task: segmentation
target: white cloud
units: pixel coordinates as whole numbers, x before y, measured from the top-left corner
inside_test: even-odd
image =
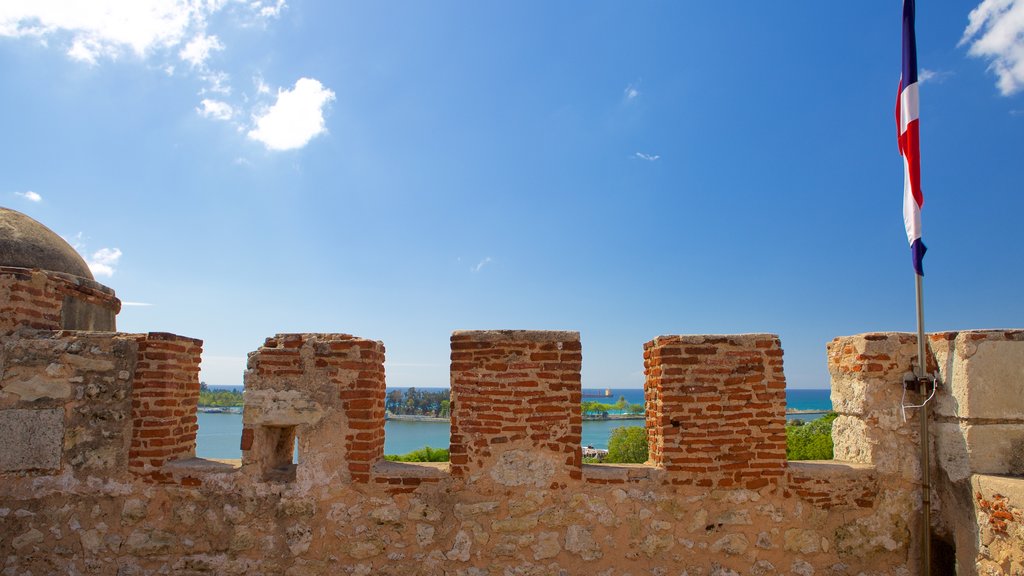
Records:
[[[224,46],[216,36],[210,36],[203,34],[199,34],[185,45],[185,46],[179,53],[179,57],[184,61],[190,63],[193,68],[203,67],[212,52],[224,50]]]
[[[211,118],[219,120],[230,120],[234,114],[234,108],[225,102],[211,99],[203,99],[201,102],[201,107],[197,107],[196,111],[205,118]]]
[[[630,84],[624,89],[624,96],[627,101],[631,101],[635,99],[641,95],[636,85]]]
[[[326,88],[317,80],[310,78],[300,78],[292,90],[279,90],[276,102],[268,108],[254,115],[254,128],[247,133],[249,137],[262,143],[270,150],[287,150],[301,148],[316,136],[326,131],[323,113],[323,107],[335,98],[334,92]]]
[[[128,51],[142,58],[155,49],[173,46],[179,43],[190,27],[201,22],[216,7],[215,3],[206,4],[184,0],[91,0],[87,2],[72,0],[5,0],[0,5],[0,35],[19,37],[30,36],[47,38],[69,36],[68,55],[74,59],[94,63],[101,58],[116,58]]]
[[[29,190],[24,192],[15,192],[15,195],[22,197],[32,202],[39,202],[43,199],[41,195],[33,191]]]
[[[1004,96],[1009,96],[1024,88],[1024,0],[983,0],[968,16],[969,21],[959,45],[970,43],[969,55],[990,60],[989,69],[995,72],[997,79],[997,87]]]
[[[230,5],[241,5],[259,19],[277,17],[285,5],[283,0],[3,0],[0,4],[0,36],[38,38],[44,41],[51,38],[61,38],[60,44],[69,45],[68,55],[75,59],[95,63],[102,58],[116,58],[128,52],[144,59],[157,51],[177,47],[193,32],[196,37],[188,45],[198,42],[192,49],[197,56],[203,53],[203,43],[207,42],[206,51],[214,48],[209,41],[219,44],[215,37],[207,37],[204,32],[209,17]]]
[[[69,58],[95,66],[106,60],[116,60],[127,55],[147,61],[151,68],[173,76],[175,57],[186,63],[207,86],[200,93],[231,94],[230,78],[225,72],[208,68],[207,63],[212,53],[227,49],[218,37],[209,31],[210,21],[223,22],[212,17],[222,11],[229,15],[231,23],[244,26],[278,17],[286,6],[284,0],[0,0],[0,37],[29,38],[45,46],[53,46],[65,51]]]
[[[94,276],[104,276],[109,277],[113,276],[117,264],[122,255],[121,249],[116,248],[103,248],[93,253],[91,257],[86,259],[88,265]]]
[[[475,273],[479,273],[483,267],[492,262],[493,260],[489,255],[483,259],[475,266],[471,268],[471,271]]]
[[[660,155],[652,155],[640,152],[636,152],[634,157],[647,161],[652,162],[656,161],[660,159]]]
[[[122,301],[122,307],[150,307],[154,305],[150,303],[140,302]]]

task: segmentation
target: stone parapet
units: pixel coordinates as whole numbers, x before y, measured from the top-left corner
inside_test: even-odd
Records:
[[[917,351],[916,336],[904,333],[870,333],[833,339],[827,346],[828,364],[832,382],[832,406],[839,415],[832,425],[835,460],[873,465],[882,475],[895,475],[907,481],[920,481],[920,468],[916,459],[918,442],[917,410],[906,410],[908,421],[904,422],[901,402],[915,404],[921,401],[916,392],[909,392],[904,396],[903,378],[912,373]],[[935,367],[933,359],[928,366]]]
[[[339,480],[368,483],[373,465],[383,458],[385,387],[384,368],[385,350],[382,343],[345,334],[280,334],[267,340],[259,350],[250,354],[245,375],[245,402],[242,443],[243,467],[265,478],[295,479],[304,485],[329,483]],[[298,463],[292,461],[297,439]]]

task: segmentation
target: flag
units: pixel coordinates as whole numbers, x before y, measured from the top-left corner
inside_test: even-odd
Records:
[[[923,276],[922,262],[926,250],[921,237],[921,209],[923,205],[923,195],[920,184],[919,126],[918,81],[915,24],[915,0],[904,0],[903,5],[902,36],[902,69],[896,105],[896,121],[898,133],[898,146],[904,161],[904,189],[903,212],[906,231],[911,248],[913,264],[916,274]]]

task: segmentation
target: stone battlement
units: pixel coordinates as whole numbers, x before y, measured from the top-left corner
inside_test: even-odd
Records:
[[[772,334],[660,336],[643,345],[649,462],[639,465],[581,464],[581,367],[586,355],[577,332],[521,331],[458,331],[451,336],[451,463],[441,464],[394,463],[383,460],[385,380],[383,342],[342,334],[278,334],[248,355],[240,465],[194,458],[201,341],[164,333],[133,334],[66,330],[56,325],[37,326],[16,316],[23,305],[6,304],[14,313],[0,329],[0,538],[4,573],[349,574],[716,574],[912,574],[916,571],[920,485],[916,410],[902,421],[903,379],[916,355],[912,335],[883,333],[838,338],[827,346],[835,421],[835,461],[791,463],[785,459],[785,382],[781,342]],[[1024,331],[971,331],[930,335],[930,363],[940,376],[932,429],[935,536],[954,556],[961,573],[1011,574],[1023,567],[1024,381]],[[33,272],[15,272],[6,289],[21,295],[21,283],[48,282]]]

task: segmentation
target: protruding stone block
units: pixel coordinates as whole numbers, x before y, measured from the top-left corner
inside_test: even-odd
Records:
[[[52,471],[60,468],[64,433],[64,411],[58,408],[37,410],[25,409],[3,410],[0,414],[0,471]]]

